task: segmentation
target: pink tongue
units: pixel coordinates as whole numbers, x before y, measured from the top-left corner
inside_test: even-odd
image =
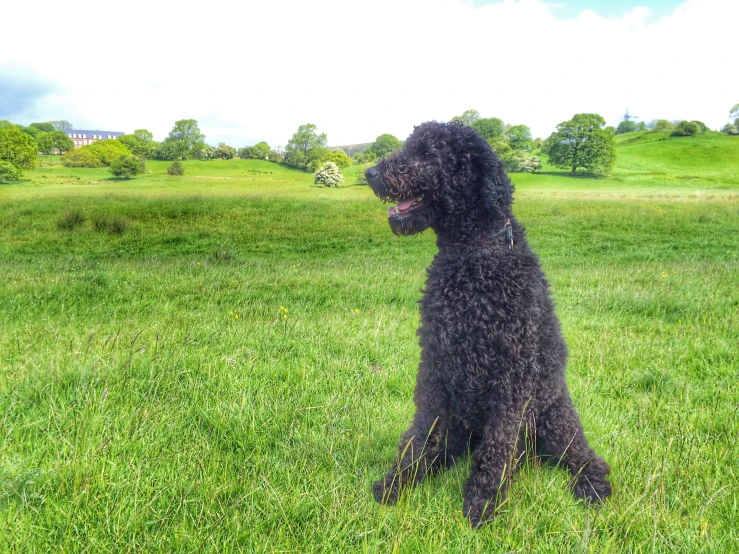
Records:
[[[397,204],[396,208],[400,211],[405,211],[410,208],[413,203],[417,200],[417,196],[416,198],[413,198],[405,200]]]

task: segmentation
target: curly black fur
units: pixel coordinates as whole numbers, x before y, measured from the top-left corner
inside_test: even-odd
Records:
[[[611,494],[608,464],[589,447],[564,379],[567,351],[540,263],[527,244],[525,231],[512,215],[512,186],[498,158],[483,139],[464,124],[428,122],[417,127],[399,152],[366,171],[370,186],[382,200],[400,201],[418,199],[410,208],[389,209],[389,222],[395,234],[414,234],[430,227],[436,232],[439,251],[430,267],[422,300],[420,336],[421,358],[414,398],[417,409],[411,426],[401,437],[397,459],[385,478],[374,485],[375,499],[382,503],[395,503],[402,488],[419,484],[428,473],[448,466],[471,450],[473,458],[471,475],[464,488],[464,512],[475,527],[492,517],[495,505],[503,498],[511,473],[529,442],[533,453],[564,465],[572,472],[575,497],[599,503]],[[510,219],[516,244],[510,249],[503,236],[495,236]]]

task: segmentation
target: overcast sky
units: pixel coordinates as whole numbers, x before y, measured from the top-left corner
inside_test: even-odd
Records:
[[[131,132],[146,127],[161,141],[177,119],[196,118],[209,143],[224,141],[237,147],[261,141],[284,146],[300,124],[315,123],[333,145],[368,142],[384,132],[404,139],[418,122],[449,119],[470,108],[513,124],[528,124],[535,136],[547,137],[557,124],[580,112],[597,112],[616,126],[626,108],[643,119],[699,119],[715,130],[726,123],[729,109],[739,101],[739,73],[736,61],[739,14],[739,0],[559,0],[375,0],[371,2],[290,0],[198,2],[129,1],[116,3],[82,0],[73,3],[41,0],[35,2],[5,1],[0,39],[0,118],[23,124],[54,119],[69,120],[78,128]]]

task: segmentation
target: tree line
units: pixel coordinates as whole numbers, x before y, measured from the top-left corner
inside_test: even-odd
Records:
[[[318,132],[317,125],[310,123],[299,126],[283,150],[280,146],[273,148],[264,141],[237,149],[224,143],[214,147],[207,144],[196,119],[177,120],[168,136],[161,142],[154,141],[152,133],[145,129],[138,129],[115,140],[102,140],[76,149],[67,134],[73,125],[63,120],[33,123],[25,127],[0,119],[0,182],[19,180],[22,170],[35,168],[37,153],[60,153],[65,167],[110,167],[112,174],[127,178],[144,171],[146,159],[174,161],[167,172],[180,176],[184,171],[181,160],[194,159],[204,160],[241,158],[266,160],[313,173],[316,181],[331,186],[341,182],[341,170],[352,164],[371,163],[393,153],[402,146],[402,142],[391,134],[381,134],[366,150],[356,152],[351,159],[342,149],[329,149],[327,134]],[[673,121],[658,119],[647,122],[621,121],[617,127],[606,127],[604,118],[597,114],[575,114],[572,119],[562,122],[546,140],[532,138],[530,128],[523,124],[511,125],[496,117],[482,117],[477,110],[468,110],[451,119],[469,126],[485,139],[501,160],[508,172],[534,172],[541,169],[540,155],[546,155],[553,166],[569,169],[571,174],[582,172],[597,174],[608,173],[613,167],[616,157],[614,135],[640,131],[671,131],[671,137],[692,136],[709,130],[701,121]],[[721,128],[728,135],[739,135],[739,103],[730,110],[729,119],[734,121]]]

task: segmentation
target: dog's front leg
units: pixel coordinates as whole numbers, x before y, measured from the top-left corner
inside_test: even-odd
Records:
[[[496,406],[484,427],[481,440],[474,450],[471,475],[464,488],[464,497],[463,512],[468,518],[473,527],[478,527],[493,517],[495,508],[504,498],[513,468],[516,463],[515,457],[519,433],[523,433],[523,413],[526,405],[517,403],[512,406]]]
[[[432,471],[446,462],[447,437],[449,426],[449,402],[445,387],[433,382],[423,364],[418,375],[415,394],[416,411],[412,425],[401,437],[395,463],[382,480],[376,482],[373,487],[374,496],[377,502],[384,504],[394,504],[403,488],[416,486]]]

